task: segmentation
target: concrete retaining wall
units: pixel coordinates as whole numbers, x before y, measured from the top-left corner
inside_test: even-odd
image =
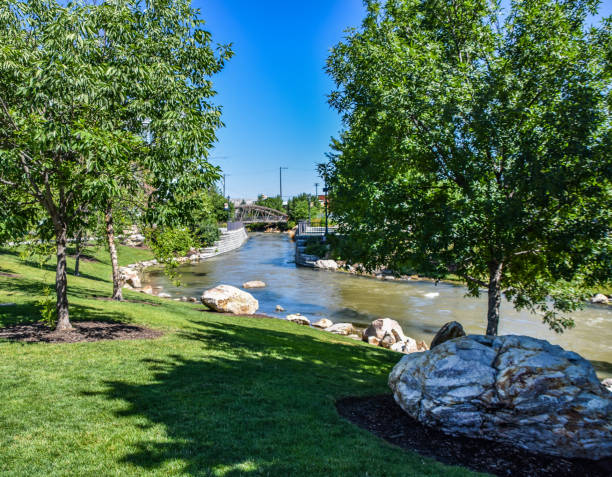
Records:
[[[249,239],[245,227],[237,230],[231,231],[221,228],[221,235],[218,241],[213,246],[200,249],[186,257],[181,257],[176,260],[180,263],[195,263],[239,248]],[[146,268],[160,265],[156,259],[130,264],[124,267],[120,267],[120,271],[125,281],[136,272],[139,278],[141,272]]]
[[[240,248],[248,239],[247,233],[244,227],[233,231],[228,231],[225,229],[221,229],[221,235],[219,240],[213,246],[205,248],[199,250],[197,255],[199,259],[205,259],[231,251]],[[190,259],[194,258],[193,255]]]

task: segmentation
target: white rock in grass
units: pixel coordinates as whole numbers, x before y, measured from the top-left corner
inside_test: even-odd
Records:
[[[201,300],[204,305],[216,311],[237,314],[249,315],[253,314],[258,310],[259,304],[257,300],[250,294],[235,287],[228,285],[220,285],[211,289],[204,291]]]
[[[295,323],[308,326],[310,325],[310,320],[306,317],[298,313],[299,314],[291,314],[286,317],[286,319]]]
[[[326,318],[323,318],[313,323],[312,326],[323,329],[327,329],[333,325],[332,321]]]

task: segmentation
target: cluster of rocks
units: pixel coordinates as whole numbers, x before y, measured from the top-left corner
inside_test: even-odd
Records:
[[[463,435],[510,443],[533,452],[576,458],[599,459],[612,456],[612,394],[598,380],[591,364],[575,353],[566,351],[545,341],[525,336],[508,335],[495,337],[472,335],[452,338],[453,334],[461,334],[455,325],[448,324],[440,330],[449,339],[434,341],[430,351],[405,355],[393,369],[389,377],[389,383],[397,403],[410,415],[424,424],[454,435]]]
[[[303,255],[308,263],[315,268],[324,270],[335,271],[341,271],[356,275],[364,276],[384,280],[397,280],[406,281],[419,279],[423,279],[417,275],[406,275],[396,276],[392,270],[384,268],[375,269],[371,272],[367,272],[364,266],[358,263],[356,264],[349,264],[345,261],[326,259],[320,259],[314,256],[309,256]]]
[[[120,238],[122,244],[127,246],[134,247],[140,247],[144,245],[145,241],[145,237],[139,231],[138,226],[131,226],[131,227],[122,231],[123,232]]]
[[[334,323],[326,317],[313,322],[307,317],[299,313],[287,314],[285,319],[294,323],[306,326],[311,326],[332,333],[349,337],[358,340],[362,340],[376,346],[380,346],[395,351],[403,353],[411,353],[423,351],[429,349],[426,343],[406,336],[398,322],[389,318],[382,318],[375,320],[365,329],[359,328],[349,322]],[[245,291],[229,285],[220,285],[204,292],[201,299],[202,303],[211,309],[220,312],[247,315],[254,314],[258,309],[259,303],[252,295]],[[260,281],[250,281],[243,284],[244,289],[265,287],[265,283]],[[276,312],[283,312],[286,310],[280,305],[276,305]]]
[[[373,321],[365,330],[363,334],[363,340],[375,346],[381,346],[385,348],[404,353],[411,353],[428,350],[429,348],[426,343],[422,341],[417,342],[415,339],[405,336],[401,327],[398,322],[389,318],[380,318]]]
[[[158,265],[158,261],[154,259],[146,261],[140,262],[122,267],[119,268],[120,278],[123,283],[123,287],[127,288],[142,289],[141,274],[142,270],[146,268]]]

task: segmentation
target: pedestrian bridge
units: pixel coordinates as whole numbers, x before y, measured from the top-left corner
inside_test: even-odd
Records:
[[[282,223],[288,221],[288,215],[278,210],[262,206],[254,205],[248,205],[244,204],[236,206],[235,210],[234,221],[241,222],[246,224],[251,223]]]

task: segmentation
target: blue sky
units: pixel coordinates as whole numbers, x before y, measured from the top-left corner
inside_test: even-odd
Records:
[[[324,161],[330,139],[340,128],[339,116],[328,107],[326,96],[334,86],[323,70],[330,48],[341,39],[345,28],[359,25],[364,14],[361,0],[313,0],[305,2],[284,1],[194,0],[193,5],[199,8],[216,43],[233,42],[235,55],[227,64],[223,72],[213,78],[218,95],[215,102],[223,107],[223,117],[226,127],[218,132],[219,143],[211,154],[212,162],[220,165],[227,175],[227,192],[233,197],[255,198],[258,193],[276,196],[279,192],[279,166],[288,167],[283,173],[283,197],[314,190],[314,182],[321,182],[315,171],[316,163]]]
[[[364,15],[362,0],[313,0],[304,2],[269,0],[264,1],[228,0],[193,0],[194,7],[199,8],[216,43],[233,43],[235,54],[222,72],[213,79],[218,95],[215,102],[223,107],[223,120],[227,126],[218,132],[219,141],[211,155],[213,163],[220,165],[227,175],[227,193],[235,198],[254,198],[260,193],[276,196],[279,192],[279,166],[288,167],[283,172],[283,194],[284,198],[304,192],[314,192],[314,182],[321,182],[315,171],[316,164],[325,160],[331,136],[336,136],[341,126],[338,115],[329,108],[326,97],[334,86],[323,70],[330,48],[340,41],[346,28],[359,26]],[[612,0],[605,0],[600,7],[600,15],[612,14]]]

